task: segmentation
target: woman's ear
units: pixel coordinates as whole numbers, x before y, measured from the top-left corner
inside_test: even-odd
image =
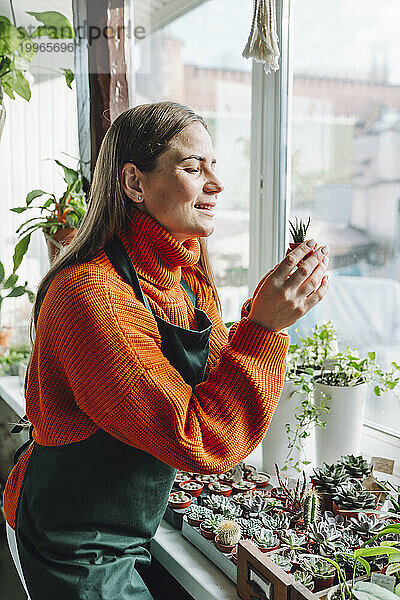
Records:
[[[140,172],[138,168],[132,163],[125,163],[122,168],[122,186],[125,193],[133,202],[139,203],[143,203],[143,195],[142,190],[140,184]]]

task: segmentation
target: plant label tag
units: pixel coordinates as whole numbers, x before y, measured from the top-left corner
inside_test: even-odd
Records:
[[[371,575],[371,580],[370,578],[371,583],[374,583],[393,592],[394,590],[396,579],[394,576],[391,576],[375,572],[374,571]]]
[[[394,460],[381,457],[372,457],[371,462],[371,464],[374,470],[380,472],[389,474],[393,474],[394,466]]]

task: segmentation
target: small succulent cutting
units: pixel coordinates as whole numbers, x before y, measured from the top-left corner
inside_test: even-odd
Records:
[[[264,528],[261,528],[259,532],[254,535],[254,541],[259,548],[263,550],[269,550],[275,548],[279,545],[279,541],[278,537],[274,534],[272,530]]]
[[[350,479],[364,479],[371,473],[371,468],[368,463],[362,456],[346,455],[341,457],[339,464],[343,465],[345,471]]]
[[[322,467],[318,468],[318,467],[313,470],[312,480],[316,490],[320,492],[332,495],[336,493],[338,485],[343,483],[349,478],[345,470],[344,465],[335,463],[336,464],[329,464],[324,462]]]
[[[334,495],[334,500],[338,508],[345,511],[354,511],[368,509],[375,509],[376,503],[376,499],[375,495],[363,487],[359,482],[355,481],[356,482],[349,482],[339,485],[335,497]]]
[[[293,239],[293,243],[301,243],[305,241],[308,228],[310,224],[310,216],[307,222],[304,221],[300,218],[295,217],[295,222],[289,221],[289,228]]]

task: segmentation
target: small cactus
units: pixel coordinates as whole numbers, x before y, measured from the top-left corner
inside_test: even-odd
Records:
[[[319,517],[320,509],[320,497],[318,493],[314,490],[307,491],[304,501],[303,513],[304,523],[307,530],[311,524],[315,524]]]
[[[218,527],[216,532],[219,538],[220,544],[227,546],[235,546],[239,541],[241,537],[241,529],[238,523],[234,521],[228,520],[223,520]]]

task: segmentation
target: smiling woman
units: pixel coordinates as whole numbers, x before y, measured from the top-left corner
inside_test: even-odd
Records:
[[[33,439],[22,449],[5,487],[4,506],[7,523],[14,529],[24,576],[31,600],[69,600],[73,598],[152,600],[135,567],[151,560],[146,545],[154,535],[167,505],[177,469],[204,474],[225,472],[245,458],[264,438],[282,391],[289,337],[281,332],[321,300],[328,288],[322,249],[310,253],[314,240],[301,244],[261,280],[251,300],[249,313],[244,306],[241,319],[227,330],[218,311],[217,298],[204,240],[213,230],[213,216],[205,206],[214,204],[223,187],[213,170],[215,159],[206,123],[190,108],[171,101],[137,106],[121,114],[111,125],[102,143],[93,178],[88,211],[75,239],[40,283],[34,308],[33,328],[36,334],[26,382],[26,408]]]

